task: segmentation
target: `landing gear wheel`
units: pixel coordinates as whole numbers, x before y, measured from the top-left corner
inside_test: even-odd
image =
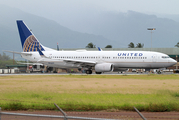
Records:
[[[86,74],[92,74],[92,70],[86,70]]]
[[[103,72],[96,72],[96,74],[101,74]]]

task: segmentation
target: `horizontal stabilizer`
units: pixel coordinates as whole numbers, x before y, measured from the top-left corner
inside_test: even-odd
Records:
[[[32,65],[42,65],[44,64],[38,63],[28,63],[16,62],[19,64]]]
[[[4,50],[3,51],[12,53],[24,55],[33,55],[31,53],[27,52],[17,52]]]

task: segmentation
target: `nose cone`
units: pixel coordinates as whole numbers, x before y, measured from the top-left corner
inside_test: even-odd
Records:
[[[170,62],[172,66],[173,65],[177,64],[177,61],[173,59],[170,58]]]

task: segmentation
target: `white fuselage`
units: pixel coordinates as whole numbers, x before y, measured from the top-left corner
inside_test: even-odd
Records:
[[[33,62],[38,62],[46,65],[50,67],[67,68],[78,68],[82,67],[82,63],[85,62],[95,62],[96,64],[105,63],[109,63],[113,64],[115,68],[161,68],[165,68],[171,66],[172,66],[177,63],[175,60],[169,57],[165,54],[157,52],[143,51],[43,51],[43,53],[47,58],[40,56],[38,52],[29,52],[33,54],[31,55],[22,55],[22,57],[29,60]],[[71,60],[80,61],[80,64],[71,62],[64,62],[67,60]]]

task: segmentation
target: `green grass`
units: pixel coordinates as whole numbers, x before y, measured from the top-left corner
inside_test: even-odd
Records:
[[[160,91],[159,93],[155,94],[76,94],[64,93],[60,94],[54,93],[32,93],[24,92],[18,93],[6,94],[7,99],[5,100],[1,99],[0,102],[0,106],[5,110],[26,110],[30,109],[47,110],[56,110],[55,106],[52,104],[54,103],[58,104],[62,109],[67,111],[71,110],[80,111],[88,111],[105,110],[112,109],[125,110],[129,110],[129,111],[133,110],[133,106],[137,107],[140,111],[178,111],[179,109],[179,101],[178,103],[179,98],[178,93],[166,91]]]
[[[175,74],[166,75],[160,74],[156,74],[140,75],[129,75],[123,74],[125,75],[62,75],[58,76],[58,75],[54,77],[59,77],[72,78],[70,77],[77,78],[96,78],[94,79],[98,78],[111,79],[141,79],[146,80],[157,79],[162,80],[171,79],[175,80],[173,79],[177,80],[179,79],[179,75]]]
[[[104,110],[108,111],[119,110],[134,111],[133,106],[135,106],[138,110],[143,111],[159,112],[170,111],[179,111],[179,84],[178,75],[155,75],[131,75],[123,76],[99,75],[95,76],[91,75],[77,75],[57,76],[59,75],[51,76],[22,76],[0,77],[0,107],[4,110],[26,110],[30,109],[43,110],[58,110],[54,105],[55,102],[60,108],[66,111],[95,111]],[[125,84],[127,87],[122,88]],[[92,84],[88,86],[87,84]],[[140,82],[145,81],[142,83]]]

